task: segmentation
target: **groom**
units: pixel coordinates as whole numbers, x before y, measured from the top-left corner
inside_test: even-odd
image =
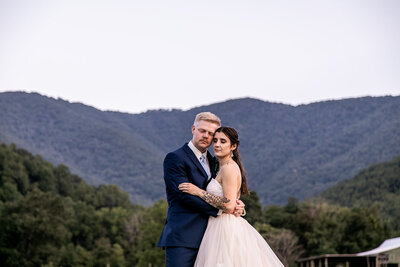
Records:
[[[178,185],[185,182],[189,182],[205,190],[208,183],[211,178],[216,176],[217,167],[215,158],[206,150],[211,145],[215,130],[220,127],[221,123],[219,118],[211,112],[203,112],[196,115],[192,130],[193,137],[190,142],[175,151],[168,153],[164,160],[164,177],[166,188],[168,207],[166,223],[157,246],[165,248],[167,267],[193,267],[201,241],[207,226],[209,216],[216,216],[223,213],[210,205],[200,198],[195,196],[184,193],[178,189]],[[235,210],[235,215],[242,215],[244,204],[240,200]]]

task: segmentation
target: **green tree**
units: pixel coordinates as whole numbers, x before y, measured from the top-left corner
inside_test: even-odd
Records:
[[[151,266],[165,266],[165,258],[164,251],[156,245],[163,229],[165,222],[167,210],[167,202],[164,200],[159,200],[151,207],[147,210],[143,217],[143,222],[140,226],[139,230],[140,236],[137,240],[136,246],[136,250],[137,266],[148,267],[151,263]]]
[[[71,236],[71,234],[67,226],[72,216],[72,206],[70,201],[61,198],[50,193],[44,193],[37,190],[34,190],[23,199],[17,201],[5,203],[1,211],[0,222],[0,259],[9,266],[39,266],[51,262],[59,262],[61,257],[60,250],[68,241]]]
[[[256,222],[261,220],[262,214],[262,207],[259,201],[259,197],[255,191],[251,191],[250,195],[242,195],[240,199],[245,203],[245,207],[246,213],[245,218],[250,224],[254,225]]]
[[[341,253],[353,253],[368,250],[376,247],[384,240],[390,237],[390,232],[388,224],[381,220],[380,219],[378,210],[374,207],[369,207],[365,208],[356,208],[352,209],[349,215],[344,218],[345,222],[345,226],[342,232],[343,237],[341,241],[338,245],[338,250]]]
[[[27,193],[29,185],[29,179],[21,157],[15,153],[16,148],[15,145],[5,146],[4,144],[0,144],[0,201],[8,201],[20,199],[21,195],[23,195]]]
[[[110,208],[115,207],[121,207],[128,208],[132,207],[132,205],[129,199],[129,195],[125,192],[120,189],[117,185],[101,185],[96,189],[97,203],[95,204],[97,208],[106,207]]]
[[[93,266],[93,257],[91,252],[82,247],[78,245],[76,247],[73,243],[69,243],[67,246],[63,247],[62,252],[62,256],[61,260],[57,266],[74,266],[78,267]]]

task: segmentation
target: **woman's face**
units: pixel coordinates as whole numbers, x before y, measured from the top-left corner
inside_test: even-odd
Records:
[[[230,140],[224,133],[220,132],[216,132],[213,139],[213,147],[214,155],[219,158],[223,158],[231,155],[232,151],[236,148],[236,145],[232,146]]]

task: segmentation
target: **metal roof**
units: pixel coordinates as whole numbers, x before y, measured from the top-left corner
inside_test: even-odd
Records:
[[[361,256],[376,255],[380,253],[385,252],[398,248],[400,248],[400,237],[395,238],[385,240],[378,248],[356,254],[357,256]]]

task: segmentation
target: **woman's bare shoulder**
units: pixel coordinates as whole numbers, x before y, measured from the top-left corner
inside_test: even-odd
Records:
[[[220,171],[221,177],[226,179],[236,179],[237,176],[240,175],[240,169],[237,163],[233,161],[223,165],[222,167],[221,165]]]

